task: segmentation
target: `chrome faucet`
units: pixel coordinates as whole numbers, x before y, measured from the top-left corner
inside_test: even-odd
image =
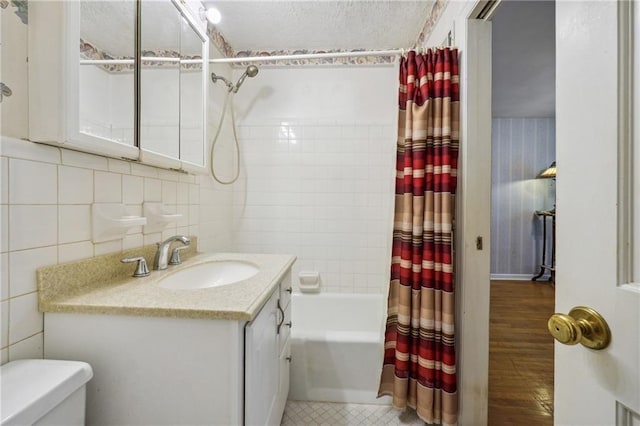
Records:
[[[178,235],[170,237],[163,242],[157,244],[158,249],[155,256],[153,270],[162,270],[167,269],[168,265],[169,255],[169,250],[172,242],[177,241],[181,242],[183,245],[188,246],[190,243],[190,238],[185,236]]]

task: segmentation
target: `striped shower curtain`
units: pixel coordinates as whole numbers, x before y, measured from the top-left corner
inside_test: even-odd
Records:
[[[454,292],[452,230],[454,220],[459,138],[459,82],[457,49],[439,48],[421,54],[411,51],[400,61],[400,75],[395,207],[391,271],[385,339],[383,368],[378,396],[392,395],[395,408],[414,408],[421,419],[431,424],[456,425],[458,412],[454,328],[455,307]]]

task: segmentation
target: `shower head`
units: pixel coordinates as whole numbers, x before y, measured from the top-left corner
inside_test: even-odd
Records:
[[[228,80],[225,77],[216,75],[215,73],[211,73],[211,78],[213,83],[215,83],[219,80],[222,80],[227,86],[229,91],[232,91],[234,88],[233,84]]]
[[[253,65],[249,65],[245,71],[241,76],[233,89],[232,89],[234,93],[238,93],[237,92],[247,76],[251,78],[255,77],[257,75],[259,71],[257,67]]]

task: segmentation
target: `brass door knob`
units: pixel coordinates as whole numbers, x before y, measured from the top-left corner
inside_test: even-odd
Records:
[[[561,343],[569,345],[573,345],[580,343],[587,348],[599,350],[605,348],[609,345],[611,338],[611,332],[604,318],[596,311],[587,307],[579,306],[573,308],[568,315],[556,313],[549,318],[548,323],[548,328],[552,336]]]

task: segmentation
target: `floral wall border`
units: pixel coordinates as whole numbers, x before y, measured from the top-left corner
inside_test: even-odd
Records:
[[[222,33],[220,33],[214,25],[208,23],[207,32],[212,42],[222,54],[225,58],[237,58],[259,56],[274,56],[300,54],[355,52],[365,51],[364,49],[342,50],[309,50],[305,49],[297,50],[279,50],[263,51],[245,50],[236,52],[226,39]],[[327,66],[334,65],[384,65],[393,64],[398,56],[392,55],[386,56],[372,56],[356,57],[309,59],[285,59],[260,62],[264,66],[290,66],[323,65]],[[449,0],[435,0],[432,10],[416,40],[414,47],[420,47],[432,32],[446,6]],[[250,62],[239,62],[231,65],[234,67],[244,67],[250,64]]]
[[[11,0],[10,4],[18,9],[13,12],[21,19],[22,24],[28,25],[28,4],[27,0]],[[9,6],[9,0],[0,0],[0,8],[5,9]]]
[[[116,57],[102,50],[91,43],[80,38],[80,56],[82,59],[95,60],[103,60],[120,59],[131,60],[135,58],[131,57]],[[110,73],[121,73],[132,72],[134,68],[133,64],[100,64],[99,67]],[[147,56],[169,58],[181,58],[180,53],[172,50],[164,50],[160,51],[142,51],[142,57]],[[147,61],[142,61],[142,65],[146,67],[169,67],[174,66],[174,63]],[[201,64],[195,63],[189,63],[185,64],[181,64],[180,69],[187,70],[197,70],[201,69]],[[201,56],[186,56],[185,59],[201,59]]]

